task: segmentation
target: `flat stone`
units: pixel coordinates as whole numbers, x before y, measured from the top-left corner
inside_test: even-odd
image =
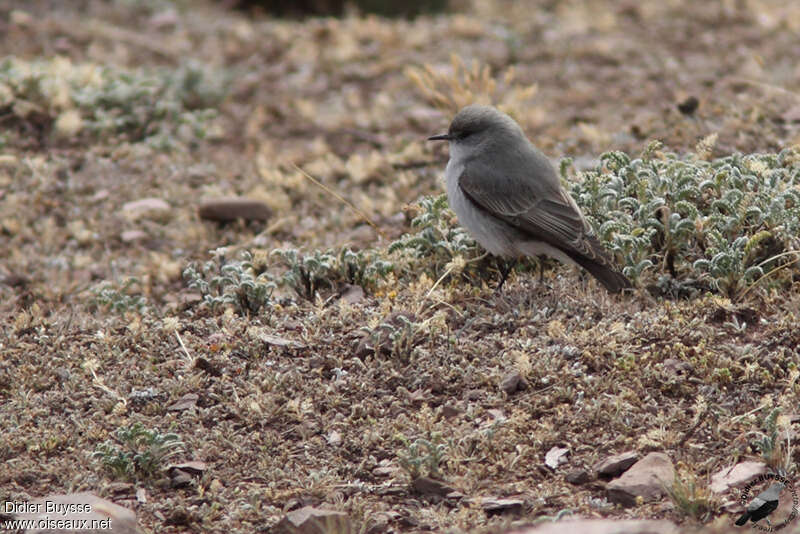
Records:
[[[195,407],[199,399],[199,395],[194,393],[187,393],[181,397],[174,403],[167,408],[168,411],[183,411]]]
[[[207,463],[200,461],[187,461],[189,462],[178,463],[167,466],[166,470],[169,471],[173,469],[178,469],[192,475],[197,476],[201,476],[208,468]]]
[[[520,372],[515,370],[515,371],[510,372],[504,376],[500,383],[500,389],[510,395],[525,388],[526,384]]]
[[[423,495],[437,495],[443,497],[454,491],[453,488],[449,487],[444,481],[424,476],[414,479],[411,484],[411,487],[414,492]]]
[[[266,344],[269,345],[285,349],[302,349],[306,347],[305,343],[261,332],[258,336],[259,339]]]
[[[612,481],[606,487],[609,501],[626,506],[634,506],[639,496],[646,502],[660,500],[665,494],[663,487],[673,485],[675,473],[673,463],[665,453],[652,452],[636,463],[619,478]]]
[[[343,440],[341,432],[334,430],[328,435],[327,439],[328,443],[332,446],[337,447],[341,445]]]
[[[682,531],[674,524],[668,521],[660,520],[624,520],[602,519],[577,519],[552,522],[533,527],[527,527],[505,532],[505,534],[573,534],[577,532],[584,534],[678,534]]]
[[[182,488],[190,486],[193,478],[191,474],[185,471],[178,469],[174,469],[170,471],[170,486],[173,488]]]
[[[597,472],[599,476],[610,477],[615,477],[620,475],[632,466],[639,459],[639,455],[635,450],[611,456],[597,463],[593,468]]]
[[[377,477],[387,477],[395,475],[398,471],[398,468],[390,466],[380,466],[376,467],[372,470],[372,474]]]
[[[364,299],[364,291],[361,286],[348,284],[344,287],[340,293],[340,299],[350,304],[356,304]]]
[[[208,200],[202,203],[198,209],[198,214],[201,219],[211,220],[218,222],[230,222],[238,219],[249,220],[266,221],[270,219],[272,215],[270,208],[262,202],[251,199],[236,197],[227,197]]]
[[[765,463],[753,461],[743,461],[731,467],[727,467],[712,475],[709,489],[715,493],[724,493],[728,491],[732,488],[741,488],[760,475],[767,473],[768,469]]]
[[[442,414],[445,418],[449,419],[460,415],[464,413],[464,410],[454,405],[450,404],[446,404],[442,406]]]
[[[171,212],[171,207],[167,202],[159,198],[145,198],[125,203],[122,207],[122,213],[128,220],[133,221],[141,219],[147,219],[159,221],[163,221],[168,219]]]
[[[545,465],[552,470],[556,470],[560,465],[567,462],[567,458],[566,458],[569,453],[569,449],[560,447],[553,447],[545,454]]]
[[[143,240],[147,238],[147,233],[141,230],[135,229],[123,231],[120,235],[120,240],[125,243],[130,243]]]
[[[506,498],[497,498],[489,497],[481,500],[481,506],[488,516],[507,514],[518,514],[522,513],[524,505],[524,501],[520,499]]]
[[[565,480],[570,483],[574,485],[581,485],[586,483],[590,481],[591,477],[589,473],[586,469],[574,469],[569,471],[565,475]]]
[[[63,520],[79,523],[85,520],[89,522],[96,521],[97,529],[78,529],[70,530],[54,528],[37,528],[25,530],[29,534],[62,534],[68,532],[87,534],[95,534],[111,532],[117,534],[142,534],[134,512],[126,508],[87,492],[82,493],[51,495],[29,503],[27,512],[15,515],[15,519],[37,521],[45,518]],[[53,503],[48,506],[59,506],[68,513],[57,511],[46,512],[46,503]]]
[[[349,518],[345,513],[333,510],[305,506],[286,514],[271,532],[278,534],[326,534],[332,532],[351,532],[353,527]]]

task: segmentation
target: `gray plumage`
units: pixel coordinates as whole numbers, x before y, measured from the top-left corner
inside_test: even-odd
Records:
[[[749,520],[754,523],[766,517],[774,511],[778,507],[780,494],[784,487],[784,484],[775,482],[766,490],[757,495],[748,505],[745,512],[738,518],[735,524],[739,526],[745,525]]]
[[[462,109],[452,121],[447,134],[432,136],[430,140],[448,140],[450,144],[450,158],[445,171],[446,188],[449,202],[460,222],[485,249],[497,256],[515,258],[544,254],[564,262],[580,265],[596,278],[610,291],[615,293],[632,286],[629,280],[618,271],[570,195],[563,188],[552,164],[527,138],[518,124],[509,116],[492,107],[472,105]]]

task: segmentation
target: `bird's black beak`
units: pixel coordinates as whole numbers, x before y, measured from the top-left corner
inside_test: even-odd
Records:
[[[427,138],[427,140],[450,140],[453,138],[448,134],[439,134]]]

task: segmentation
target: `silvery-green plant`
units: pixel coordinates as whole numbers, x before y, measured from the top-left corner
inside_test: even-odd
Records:
[[[440,467],[446,455],[448,447],[444,442],[440,433],[434,432],[426,438],[421,437],[412,441],[402,435],[397,437],[404,446],[404,450],[398,453],[398,462],[403,470],[407,472],[412,479],[422,476],[428,476],[440,479],[442,473]]]
[[[0,62],[0,106],[9,109],[8,125],[33,121],[37,124],[63,126],[72,135],[113,138],[119,141],[144,142],[162,150],[171,150],[193,144],[207,136],[208,122],[216,116],[215,108],[226,95],[228,76],[189,60],[173,69],[125,69],[88,63],[75,63],[63,57],[31,60],[9,57]],[[68,111],[70,120],[64,120]]]
[[[141,312],[147,305],[145,297],[140,294],[131,294],[130,288],[139,282],[137,278],[132,277],[125,280],[125,282],[119,287],[111,282],[107,281],[102,282],[91,289],[93,295],[92,300],[98,306],[109,310],[116,313],[123,313],[133,310]]]
[[[707,162],[691,154],[683,159],[671,153],[660,152],[660,144],[652,143],[640,157],[633,159],[621,152],[603,153],[598,168],[583,173],[572,186],[572,195],[600,237],[625,264],[623,273],[634,281],[649,276],[657,279],[657,286],[669,293],[669,289],[688,281],[698,289],[709,289],[733,297],[738,296],[772,270],[791,263],[800,251],[800,157],[796,149],[788,149],[776,154],[736,154]]]
[[[184,451],[184,445],[177,434],[171,433],[161,433],[156,430],[146,429],[142,424],[137,422],[131,426],[118,428],[114,433],[114,440],[110,440],[98,445],[92,457],[99,460],[105,468],[109,470],[114,478],[127,479],[138,479],[152,477],[163,465],[167,460]]]
[[[380,279],[384,278],[395,268],[391,262],[382,258],[377,250],[354,251],[345,247],[340,250],[314,251],[307,253],[291,248],[272,251],[272,255],[278,257],[287,268],[280,279],[281,283],[294,289],[298,295],[311,301],[320,289],[336,290],[339,285],[346,283],[358,285],[367,288],[374,287]]]
[[[264,272],[258,273],[253,264],[252,254],[248,251],[242,251],[240,260],[226,260],[223,253],[219,250],[214,253],[214,259],[207,261],[199,270],[197,265],[191,264],[182,272],[189,288],[198,289],[207,304],[214,310],[231,304],[236,311],[242,314],[255,313],[272,304],[272,293],[276,285],[268,273]]]

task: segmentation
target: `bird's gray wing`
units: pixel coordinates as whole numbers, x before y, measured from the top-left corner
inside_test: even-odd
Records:
[[[747,505],[746,511],[751,513],[756,511],[766,504],[766,501],[759,496],[757,496]]]
[[[479,208],[517,228],[534,240],[543,241],[566,252],[578,253],[589,258],[607,261],[605,253],[572,198],[560,185],[554,170],[548,162],[534,161],[526,166],[524,161],[514,165],[499,164],[496,168],[488,168],[477,158],[466,162],[459,180],[460,188]]]

